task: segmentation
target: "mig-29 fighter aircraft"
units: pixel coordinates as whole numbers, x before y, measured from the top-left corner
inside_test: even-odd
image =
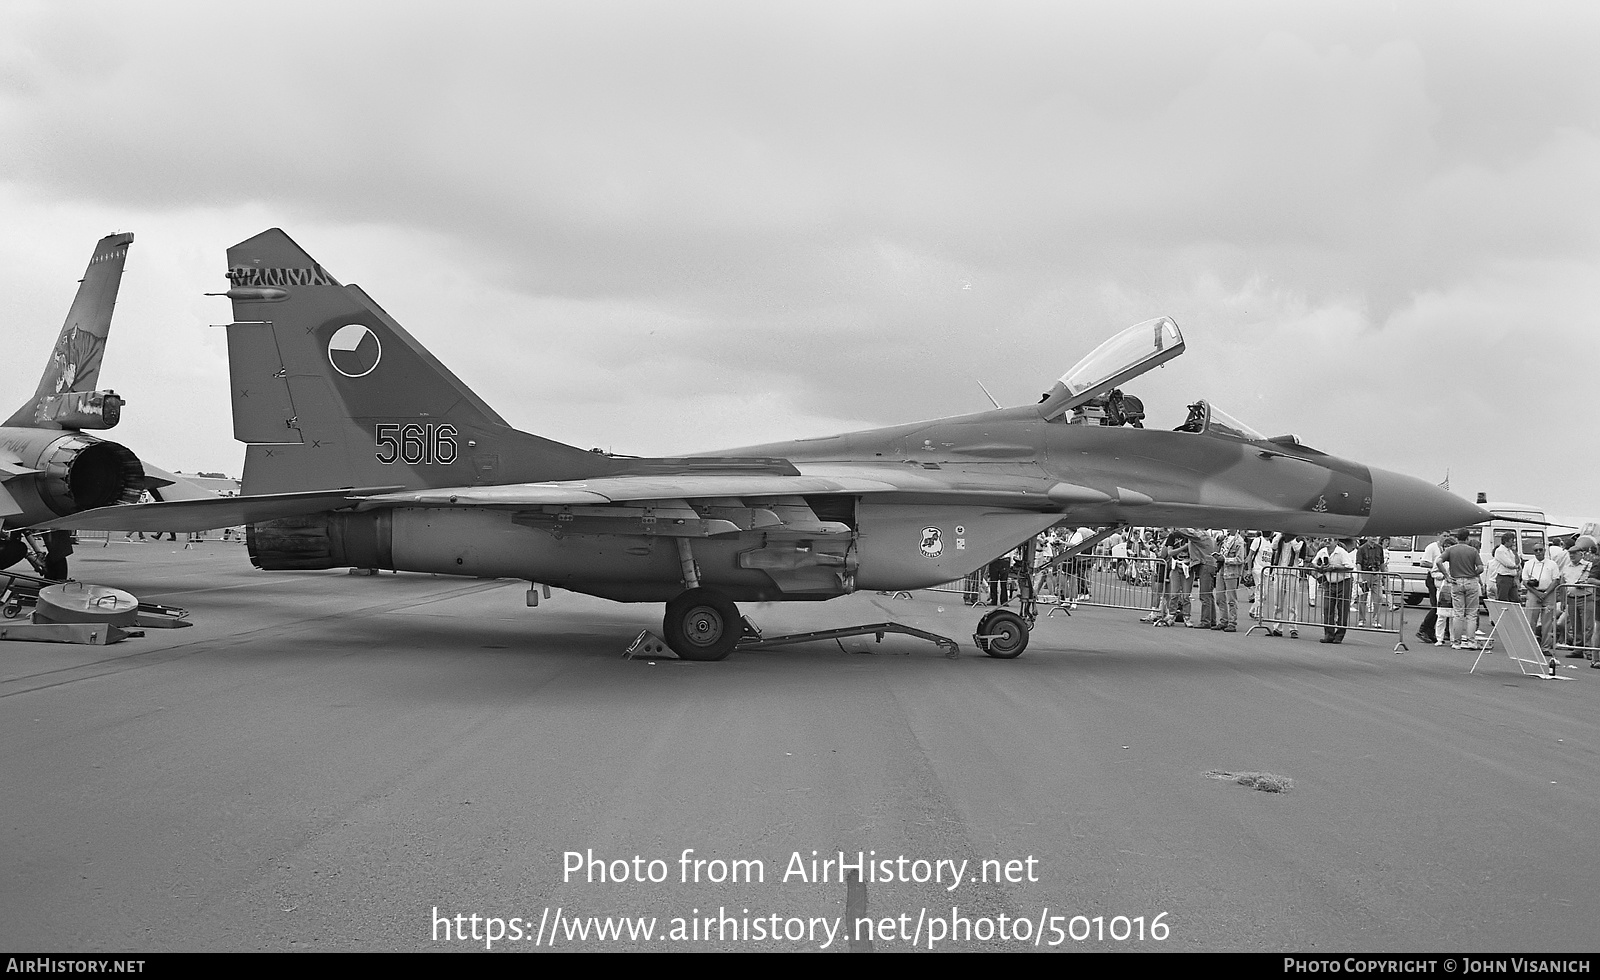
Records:
[[[218,501],[143,505],[152,526],[199,529],[248,522],[251,560],[262,569],[368,568],[516,578],[626,602],[664,602],[667,645],[686,660],[721,660],[745,635],[739,601],[824,600],[859,590],[910,590],[957,580],[1057,524],[1255,527],[1327,535],[1422,533],[1475,523],[1487,517],[1480,509],[1420,480],[1323,454],[1287,437],[1268,439],[1200,401],[1177,431],[1142,428],[1139,402],[1118,387],[1182,352],[1184,337],[1168,317],[1140,323],[1108,340],[1064,375],[1038,404],[820,438],[795,440],[682,458],[637,458],[586,451],[513,429],[356,286],[342,286],[283,232],[274,228],[228,250],[233,323],[227,325],[236,439],[248,444],[242,496]],[[995,609],[979,624],[977,640],[991,656],[1014,657],[1028,644],[1029,617]],[[98,527],[94,512],[44,526]]]
[[[148,490],[158,499],[195,499],[215,496],[139,459],[130,449],[85,432],[113,428],[120,420],[124,401],[115,391],[95,389],[132,233],[109,235],[98,242],[33,396],[0,425],[0,520],[6,530],[24,528],[63,515],[119,504],[133,504]],[[10,534],[0,546],[0,568],[8,567],[26,555],[26,545]]]

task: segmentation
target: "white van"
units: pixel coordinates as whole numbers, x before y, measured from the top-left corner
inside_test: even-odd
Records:
[[[1531,555],[1534,548],[1545,548],[1547,543],[1544,510],[1527,505],[1507,502],[1487,502],[1480,505],[1495,515],[1495,520],[1469,528],[1469,542],[1478,547],[1486,568],[1484,575],[1484,596],[1493,597],[1495,588],[1486,569],[1502,533],[1509,531],[1515,533],[1519,564]],[[1430,567],[1425,558],[1425,551],[1429,544],[1439,540],[1440,535],[1419,535],[1415,536],[1390,536],[1387,548],[1387,569],[1392,574],[1425,572]],[[1421,577],[1406,578],[1397,592],[1408,605],[1417,605],[1427,597],[1427,589]],[[1541,522],[1532,525],[1523,521]]]
[[[1387,538],[1386,553],[1386,568],[1389,573],[1398,576],[1406,572],[1406,577],[1392,580],[1390,587],[1396,596],[1403,599],[1407,605],[1418,605],[1429,595],[1423,576],[1431,566],[1424,560],[1425,550],[1429,545],[1439,540],[1439,535],[1394,535]]]

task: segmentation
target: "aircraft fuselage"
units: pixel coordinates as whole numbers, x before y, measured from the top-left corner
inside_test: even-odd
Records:
[[[1046,422],[1024,408],[720,452],[721,457],[782,457],[807,476],[854,477],[892,476],[896,491],[783,498],[653,502],[654,506],[589,508],[400,507],[306,518],[293,533],[327,542],[318,556],[253,529],[252,553],[268,568],[361,566],[489,577],[515,577],[623,601],[666,601],[684,589],[686,549],[700,584],[739,600],[825,599],[859,589],[902,591],[956,580],[1064,519],[1074,523],[1255,528],[1339,536],[1439,529],[1440,507],[1457,499],[1418,480],[1318,453],[1208,434]],[[1475,511],[1461,501],[1465,520]]]

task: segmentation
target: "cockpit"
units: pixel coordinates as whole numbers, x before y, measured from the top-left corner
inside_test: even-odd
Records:
[[[1167,316],[1133,325],[1106,341],[1072,367],[1043,396],[1037,409],[1047,422],[1064,424],[1145,427],[1146,415],[1142,400],[1119,387],[1182,353],[1186,344],[1175,322]],[[1266,440],[1264,435],[1203,399],[1187,406],[1187,416],[1175,431],[1217,435],[1253,441]]]
[[[1216,434],[1251,441],[1268,441],[1266,436],[1205,400],[1201,400],[1187,406],[1188,414],[1183,424],[1177,427],[1175,431]]]

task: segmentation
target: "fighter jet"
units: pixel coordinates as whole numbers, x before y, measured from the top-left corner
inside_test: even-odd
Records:
[[[24,528],[56,517],[111,505],[136,503],[147,490],[157,499],[193,499],[216,496],[185,483],[179,477],[141,461],[130,449],[84,432],[112,428],[120,421],[124,400],[115,391],[95,389],[132,233],[108,235],[97,244],[34,394],[0,426],[0,518],[5,529]],[[26,553],[26,548],[11,534],[0,548],[0,569],[13,564]]]
[[[262,569],[370,568],[515,578],[626,602],[664,602],[667,645],[686,660],[721,660],[745,635],[737,601],[827,600],[858,590],[911,590],[957,580],[1057,524],[1253,527],[1338,536],[1428,532],[1478,522],[1485,512],[1424,481],[1324,454],[1288,436],[1269,439],[1201,400],[1175,430],[1144,428],[1140,401],[1119,387],[1185,350],[1178,324],[1166,316],[1134,325],[1108,340],[1061,377],[1037,404],[813,439],[794,440],[680,458],[638,458],[580,449],[512,428],[357,286],[343,286],[284,233],[274,228],[228,250],[233,323],[227,325],[235,437],[247,445],[242,497],[217,501],[142,505],[152,526],[194,529],[248,522],[251,561]],[[975,637],[990,656],[1013,658],[1028,645],[1029,616],[996,609],[980,623]],[[94,512],[44,526],[99,527]]]

